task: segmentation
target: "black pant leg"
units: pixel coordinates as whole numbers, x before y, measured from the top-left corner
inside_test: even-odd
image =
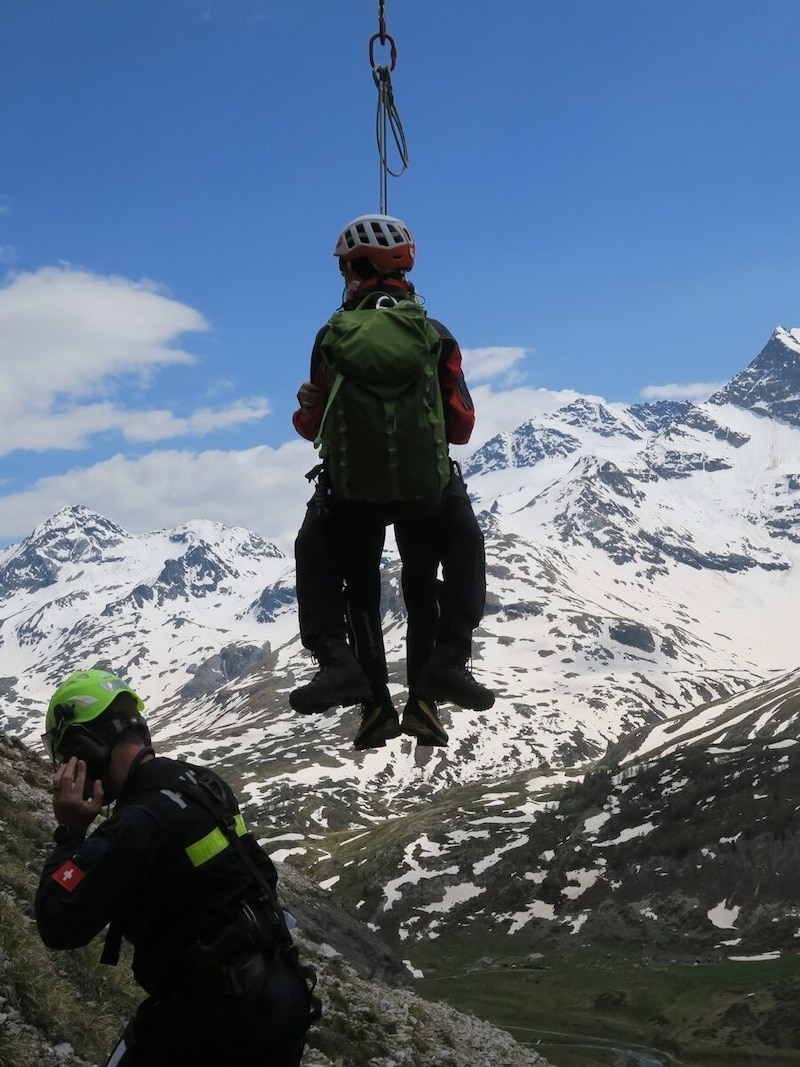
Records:
[[[388,679],[381,615],[381,560],[385,539],[385,521],[382,510],[366,505],[351,505],[336,499],[334,513],[339,533],[339,559],[343,578],[347,628],[353,651],[376,696],[382,695]]]
[[[482,619],[485,606],[486,589],[484,537],[476,518],[458,467],[453,463],[450,481],[443,494],[439,525],[439,539],[443,576],[440,601],[441,614],[439,624],[438,642],[455,644],[470,655],[472,634]]]
[[[413,694],[421,670],[435,647],[439,622],[439,585],[437,578],[440,559],[439,544],[439,512],[432,516],[414,520],[396,521],[394,526],[397,544],[402,563],[401,584],[407,612],[406,662],[408,689]]]
[[[330,492],[324,484],[320,482],[308,504],[305,517],[295,541],[296,584],[300,637],[305,648],[313,649],[322,638],[342,639],[346,637],[342,571],[339,556],[337,523],[332,511]]]
[[[167,999],[149,997],[141,1004],[117,1047],[107,1062],[106,1067],[238,1067],[300,1067],[308,1021],[308,1000],[304,983],[276,956],[261,977],[237,998],[199,998],[196,992],[185,991]]]

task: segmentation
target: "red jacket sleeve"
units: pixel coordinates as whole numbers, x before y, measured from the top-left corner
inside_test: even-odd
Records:
[[[307,440],[312,441],[316,439],[320,427],[325,405],[323,401],[310,407],[300,407],[292,414],[292,421],[295,429],[300,436]],[[321,363],[315,375],[310,380],[322,390],[324,396],[327,390],[327,368],[325,364]]]
[[[475,412],[474,405],[465,380],[462,367],[462,355],[456,340],[444,326],[434,319],[429,319],[442,336],[442,353],[439,363],[439,375],[448,441],[453,444],[466,444],[469,440],[475,424]]]
[[[300,407],[292,414],[292,423],[297,433],[305,439],[313,442],[317,436],[324,411],[324,401],[311,407]],[[324,397],[327,391],[327,367],[321,355],[321,341],[327,328],[325,325],[318,333],[312,350],[309,377],[309,381],[320,388]]]

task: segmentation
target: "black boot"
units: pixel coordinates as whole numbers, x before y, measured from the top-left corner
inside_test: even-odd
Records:
[[[304,714],[321,712],[338,705],[348,706],[368,702],[371,698],[371,689],[368,681],[348,645],[343,639],[325,639],[314,648],[313,653],[319,664],[319,669],[310,682],[290,693],[289,702],[294,710]]]
[[[478,710],[487,710],[493,706],[495,699],[494,693],[476,680],[466,666],[468,655],[461,653],[455,644],[444,644],[436,647],[432,655],[423,668],[415,685],[415,690],[430,699],[448,702],[463,708]]]
[[[438,716],[438,709],[434,701],[410,696],[404,710],[402,722],[402,732],[415,738],[418,746],[429,747],[437,747],[446,746],[448,741],[448,735]]]
[[[362,721],[354,741],[354,746],[358,751],[372,748],[385,747],[386,741],[401,735],[401,729],[398,715],[388,690],[373,696],[369,703],[362,704]]]

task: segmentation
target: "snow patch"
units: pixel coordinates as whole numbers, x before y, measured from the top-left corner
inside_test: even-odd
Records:
[[[735,929],[740,909],[737,905],[732,908],[728,908],[724,900],[714,908],[707,912],[707,917],[714,926],[719,929]]]

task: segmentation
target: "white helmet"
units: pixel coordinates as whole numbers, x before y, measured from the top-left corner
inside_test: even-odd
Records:
[[[408,227],[399,219],[384,215],[363,215],[348,224],[338,238],[333,254],[343,262],[366,257],[379,272],[412,270],[415,257],[415,241]]]

